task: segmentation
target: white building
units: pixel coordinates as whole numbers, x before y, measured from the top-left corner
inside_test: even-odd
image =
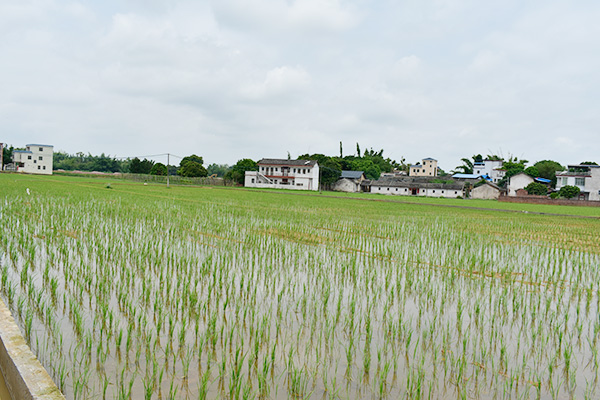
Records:
[[[535,179],[523,172],[521,172],[509,178],[509,182],[507,187],[508,189],[508,196],[515,197],[517,196],[517,190],[523,189],[531,183],[535,181],[533,180]]]
[[[473,165],[473,174],[480,175],[486,175],[490,177],[493,183],[498,183],[505,175],[505,171],[503,168],[503,161],[499,160],[489,160],[487,159],[482,162],[475,162]]]
[[[13,159],[14,169],[18,172],[37,174],[52,174],[53,168],[53,146],[49,145],[31,144],[26,144],[26,150],[13,150]]]
[[[417,176],[426,177],[433,177],[438,176],[438,163],[436,159],[430,158],[426,158],[422,160],[422,164],[410,165],[409,170],[409,176],[419,177]]]
[[[412,179],[410,178],[388,178],[386,177],[372,182],[370,188],[370,192],[374,193],[390,195],[410,196],[431,197],[436,197],[455,198],[459,196],[464,196],[464,182],[457,181],[450,183],[437,183],[429,182],[423,178]]]
[[[317,162],[313,160],[298,160],[276,159],[263,159],[258,162],[258,171],[245,171],[245,187],[268,188],[303,190],[308,190],[319,191],[319,167]]]
[[[567,171],[559,172],[556,173],[557,180],[556,189],[559,190],[564,186],[575,186],[580,188],[580,198],[585,200],[600,201],[600,166],[596,165],[568,165]]]

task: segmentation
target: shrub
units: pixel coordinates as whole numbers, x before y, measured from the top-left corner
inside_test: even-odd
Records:
[[[573,198],[579,195],[580,191],[579,187],[567,185],[568,186],[563,186],[559,191],[559,196],[564,198],[569,199]]]
[[[529,195],[546,195],[548,190],[546,186],[543,184],[537,182],[533,182],[528,185],[525,188]]]

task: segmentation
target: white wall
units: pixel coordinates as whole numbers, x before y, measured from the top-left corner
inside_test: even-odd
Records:
[[[17,171],[20,172],[36,174],[46,174],[51,175],[53,170],[53,146],[41,145],[27,145],[26,150],[29,151],[25,153],[17,152],[14,153],[13,160],[16,163],[23,163],[24,167],[18,167]]]
[[[462,196],[463,194],[461,190],[435,189],[424,189],[420,188],[422,189],[418,189],[418,193],[413,196],[428,197],[434,197],[455,198],[458,196]],[[411,196],[412,192],[410,188],[394,187],[371,186],[370,192],[373,193],[392,195]]]
[[[269,170],[259,168],[259,171],[245,171],[244,187],[271,188],[297,190],[308,190],[319,191],[319,169],[317,164],[313,167],[308,168],[292,167],[290,172],[285,175],[290,177],[287,184],[283,184],[277,177],[267,180],[260,175],[279,176],[284,176],[281,172],[281,166],[268,166]],[[295,168],[297,172],[293,172]],[[273,168],[272,173],[270,168]]]
[[[589,192],[589,200],[596,201],[600,201],[600,168],[594,168],[590,168],[591,172],[591,177],[573,176],[563,176],[557,175],[557,182],[556,189],[559,190],[564,186],[575,186],[579,187],[582,192]],[[584,178],[584,185],[576,185],[576,178]]]
[[[508,196],[514,197],[517,195],[516,192],[517,190],[522,189],[534,181],[533,178],[523,173],[520,173],[511,177],[508,187]]]

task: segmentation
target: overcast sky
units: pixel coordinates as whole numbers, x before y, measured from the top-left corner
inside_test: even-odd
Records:
[[[308,153],[339,154],[339,141],[343,142],[344,155],[355,153],[357,141],[364,148],[385,149],[384,156],[413,163],[425,157],[435,157],[447,172],[460,164],[460,158],[478,154],[515,155],[529,160],[554,159],[564,164],[589,160],[600,161],[600,1],[513,0],[216,0],[212,1],[144,0],[63,1],[55,0],[0,0],[0,140],[19,147],[27,143],[53,144],[57,150],[127,157],[168,152],[183,156],[193,153],[203,156],[206,163],[234,163],[241,158],[283,158]]]

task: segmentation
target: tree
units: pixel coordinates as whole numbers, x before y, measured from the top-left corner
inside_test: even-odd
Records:
[[[352,170],[359,171],[363,171],[368,179],[375,180],[379,179],[381,173],[381,169],[379,165],[375,164],[371,159],[358,159],[352,162]]]
[[[12,159],[14,148],[13,146],[7,147],[9,146],[4,146],[2,152],[3,150],[3,162],[2,160],[3,165],[5,165],[11,163],[12,163]]]
[[[581,165],[599,165],[595,162],[591,161],[585,161],[581,163],[579,164]]]
[[[539,177],[539,173],[538,169],[534,166],[529,166],[531,167],[527,167],[524,171],[526,174],[534,178]]]
[[[210,164],[207,168],[208,175],[211,176],[215,175],[218,177],[223,177],[230,169],[230,167],[226,164],[218,164],[212,163],[214,164]]]
[[[150,173],[152,175],[166,176],[167,174],[167,166],[161,163],[157,163],[152,166]]]
[[[321,154],[305,154],[298,157],[299,160],[312,160],[317,161],[320,169],[320,184],[330,184],[336,182],[340,177],[342,168],[337,158],[328,156]]]
[[[470,159],[466,158],[462,158],[461,160],[463,164],[458,166],[455,168],[455,172],[460,171],[465,174],[473,174],[474,169],[474,165],[472,161]]]
[[[199,163],[201,165],[203,165],[204,162],[202,157],[194,154],[193,155],[187,156],[182,159],[180,163],[180,167],[184,167],[183,166],[186,162],[191,161]]]
[[[356,143],[357,153],[357,157],[360,157],[361,153],[359,143]]]
[[[564,171],[565,169],[561,164],[555,161],[551,160],[543,160],[535,163],[534,165],[538,170],[539,175],[537,176],[547,179],[551,179],[551,186],[554,187],[556,186],[556,171]]]
[[[208,176],[208,172],[200,163],[193,161],[187,161],[182,165],[178,171],[178,175],[185,177],[204,177]]]
[[[547,195],[548,190],[546,186],[546,185],[537,182],[533,182],[528,185],[525,188],[529,195]]]
[[[558,193],[560,197],[567,198],[565,199],[570,199],[575,197],[579,195],[580,191],[579,187],[567,185],[562,187],[561,188]]]
[[[239,184],[244,184],[245,174],[246,171],[258,171],[258,166],[256,161],[247,158],[239,160],[231,169],[224,174],[224,179],[235,182]]]
[[[154,164],[154,162],[150,160],[145,159],[142,161],[137,157],[136,157],[130,161],[129,170],[130,173],[139,174],[149,174]]]

